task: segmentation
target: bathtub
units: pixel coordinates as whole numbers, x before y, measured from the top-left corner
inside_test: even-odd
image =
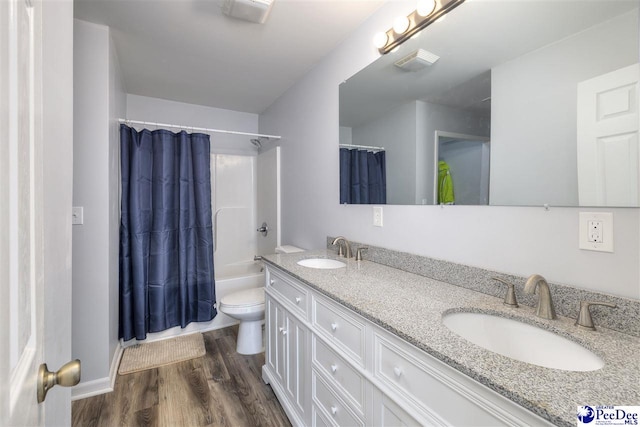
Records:
[[[216,277],[215,282],[216,296],[217,304],[225,296],[231,293],[247,289],[260,287],[264,286],[265,275],[262,262],[248,261],[222,266],[216,269]],[[208,322],[192,322],[184,328],[177,326],[163,331],[147,334],[147,339],[143,341],[133,339],[126,342],[120,340],[122,347],[126,347],[144,342],[145,343],[171,338],[182,335],[198,332],[203,332],[231,326],[238,323],[238,321],[222,313],[218,310],[217,316],[212,320]]]

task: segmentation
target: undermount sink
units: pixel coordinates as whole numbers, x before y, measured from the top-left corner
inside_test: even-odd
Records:
[[[591,351],[572,341],[544,329],[512,319],[482,313],[462,312],[458,312],[443,315],[443,324],[452,331],[469,341],[488,350],[520,361],[544,367],[569,371],[591,371],[599,369],[605,366],[603,360]]]
[[[345,267],[346,265],[345,263],[340,261],[331,259],[323,258],[312,258],[310,259],[304,259],[297,262],[297,264],[305,267],[319,269],[336,269]]]

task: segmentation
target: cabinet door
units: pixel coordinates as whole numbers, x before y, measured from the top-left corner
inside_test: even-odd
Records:
[[[266,358],[266,363],[278,382],[283,386],[285,382],[286,344],[286,335],[282,333],[285,329],[286,325],[286,319],[282,307],[269,297],[267,297],[266,302],[267,306],[266,313],[266,328],[267,333]]]
[[[293,316],[287,313],[285,335],[287,343],[286,346],[287,356],[286,379],[285,389],[290,399],[294,404],[302,418],[308,412],[306,403],[309,401],[307,387],[309,364],[309,356],[307,343],[309,334],[307,329],[302,323]]]

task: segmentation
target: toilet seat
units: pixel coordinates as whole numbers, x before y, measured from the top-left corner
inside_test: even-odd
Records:
[[[257,306],[264,306],[265,300],[264,287],[259,288],[255,288],[233,293],[224,297],[220,301],[221,307],[224,306],[231,309],[246,309],[257,308]]]

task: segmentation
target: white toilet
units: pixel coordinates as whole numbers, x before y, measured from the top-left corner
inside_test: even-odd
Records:
[[[219,308],[221,312],[240,321],[236,349],[239,354],[248,355],[258,354],[264,351],[262,331],[262,326],[265,316],[265,298],[264,287],[260,287],[236,292],[221,298]],[[277,246],[274,252],[279,253],[288,253],[303,252],[304,250],[294,246],[289,245]]]
[[[225,314],[240,321],[237,342],[237,353],[245,355],[253,355],[264,351],[262,333],[262,325],[265,315],[265,300],[264,287],[245,290],[233,293],[224,297],[220,301],[219,310]]]

